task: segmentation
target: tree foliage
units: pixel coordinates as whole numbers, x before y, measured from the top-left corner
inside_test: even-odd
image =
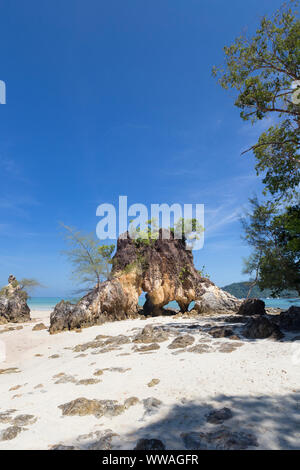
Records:
[[[61,224],[64,229],[66,230],[65,239],[70,248],[64,251],[64,253],[73,266],[72,279],[79,284],[85,286],[82,290],[84,291],[95,286],[95,285],[99,287],[102,281],[109,278],[112,263],[111,256],[114,250],[114,245],[99,245],[99,240],[92,234],[85,234],[67,225]]]
[[[245,261],[245,266],[244,273],[251,275],[255,273],[255,281],[251,286],[258,284],[260,290],[270,288],[274,297],[282,291],[286,289],[294,289],[300,294],[300,204],[286,207],[282,210],[273,204],[264,205],[260,205],[256,197],[250,200],[252,207],[252,211],[243,222],[245,233],[245,238],[249,244],[253,248],[253,252],[249,258]]]
[[[239,93],[234,104],[241,110],[240,115],[243,120],[254,123],[265,118],[271,118],[274,123],[267,131],[263,132],[258,141],[247,151],[252,150],[256,159],[256,172],[264,176],[263,181],[265,185],[264,193],[269,193],[277,198],[284,196],[289,198],[300,182],[299,162],[300,134],[300,23],[297,9],[298,1],[293,0],[284,4],[271,18],[263,17],[257,30],[253,37],[249,38],[243,35],[237,38],[232,45],[224,48],[225,58],[225,65],[219,68],[214,67],[213,74],[219,77],[219,82],[224,89],[233,88]]]

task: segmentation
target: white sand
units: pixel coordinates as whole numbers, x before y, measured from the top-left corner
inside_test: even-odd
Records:
[[[134,447],[138,439],[144,437],[161,439],[168,449],[184,449],[181,433],[194,431],[209,432],[216,430],[218,426],[206,422],[205,415],[212,407],[218,409],[227,406],[233,411],[233,418],[223,424],[233,430],[254,433],[261,449],[300,449],[300,363],[292,357],[296,342],[291,342],[292,335],[281,341],[265,340],[245,341],[243,346],[230,353],[214,352],[200,354],[188,352],[177,353],[167,347],[176,335],[160,345],[159,350],[144,354],[132,352],[133,343],[123,345],[117,350],[95,355],[95,349],[86,349],[84,357],[68,348],[93,340],[99,334],[132,336],[147,324],[173,325],[178,333],[189,333],[195,337],[195,344],[202,340],[209,340],[214,350],[224,343],[235,344],[234,340],[213,338],[198,329],[187,329],[188,325],[212,323],[213,317],[203,317],[199,319],[174,319],[167,317],[109,323],[85,329],[80,333],[70,331],[50,336],[47,330],[31,331],[35,323],[43,322],[49,326],[49,312],[32,312],[33,321],[22,325],[23,329],[0,334],[0,341],[4,342],[7,354],[6,361],[0,364],[0,369],[19,367],[20,373],[0,374],[0,413],[12,409],[17,410],[11,415],[30,414],[37,417],[37,422],[29,425],[14,439],[0,442],[0,449],[48,449],[57,444],[86,447],[96,439],[94,432],[110,430],[117,434],[113,442],[114,448],[129,449]],[[164,403],[155,414],[147,416],[142,403],[132,407],[119,416],[97,418],[93,416],[63,416],[58,406],[80,397],[117,400],[122,404],[127,397],[135,396],[142,400],[149,397],[155,397]],[[92,374],[97,370],[111,367],[132,368],[126,372],[106,371],[99,377],[100,383],[89,385],[78,385],[74,383],[56,384],[53,376],[62,372],[72,376],[77,380],[96,377]],[[160,379],[159,384],[150,388],[146,385],[154,378]],[[0,423],[0,433],[11,424]],[[0,331],[8,327],[18,325],[2,325]],[[48,358],[57,353],[60,358]],[[9,390],[18,385],[22,386],[15,390]],[[86,438],[77,438],[89,434]],[[43,387],[35,388],[40,383]]]

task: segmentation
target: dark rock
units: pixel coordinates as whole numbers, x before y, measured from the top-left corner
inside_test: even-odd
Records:
[[[58,451],[67,451],[80,450],[80,448],[78,447],[72,446],[68,446],[60,444],[59,444],[51,447],[51,450]]]
[[[287,311],[283,312],[279,315],[279,327],[288,331],[300,331],[300,307],[295,306],[291,306]]]
[[[0,295],[0,319],[2,319],[2,322],[12,322],[14,323],[30,321],[30,310],[27,304],[27,296],[26,292],[22,290],[19,284],[14,276],[10,275],[8,281],[8,285],[1,290]]]
[[[226,420],[230,419],[233,415],[231,409],[225,407],[219,410],[213,410],[206,415],[206,419],[208,423],[215,424],[221,424]]]
[[[195,340],[193,336],[187,334],[185,335],[179,336],[174,339],[172,343],[168,346],[168,349],[171,349],[184,348],[191,345]]]
[[[243,330],[243,334],[246,338],[251,339],[257,339],[272,338],[277,340],[282,338],[283,335],[278,326],[265,316],[261,315],[263,316],[258,316],[250,319],[248,323],[245,326]]]
[[[250,316],[255,315],[263,315],[266,313],[265,310],[265,304],[262,300],[255,298],[252,299],[248,299],[243,302],[240,307],[238,311],[238,315]]]
[[[210,433],[196,432],[184,433],[181,435],[186,449],[195,450],[241,450],[246,449],[249,447],[254,447],[258,445],[256,437],[252,434],[241,431],[234,431],[222,425],[218,430]]]
[[[229,337],[233,335],[234,334],[233,330],[227,327],[212,327],[208,332],[209,334],[215,338],[220,338]]]
[[[135,450],[165,450],[165,446],[161,440],[155,439],[139,439],[134,449]]]

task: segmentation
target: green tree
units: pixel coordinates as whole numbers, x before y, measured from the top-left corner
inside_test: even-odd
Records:
[[[114,245],[99,245],[99,240],[92,234],[85,234],[67,225],[61,224],[64,229],[66,230],[65,239],[69,246],[69,249],[64,251],[64,253],[73,266],[72,279],[77,283],[86,286],[80,291],[85,291],[92,288],[96,285],[99,288],[102,281],[108,279],[110,276],[111,265],[112,263],[111,256],[114,250]]]
[[[240,115],[242,119],[254,123],[265,118],[273,116],[272,120],[276,123],[260,135],[257,143],[243,153],[253,150],[256,160],[256,170],[258,175],[263,173],[264,193],[269,193],[276,198],[293,196],[293,192],[300,182],[299,161],[300,121],[300,23],[297,10],[298,1],[292,0],[276,11],[272,18],[263,17],[257,30],[253,37],[249,39],[245,36],[238,37],[232,45],[224,48],[225,56],[225,66],[213,68],[213,74],[219,78],[219,82],[224,89],[233,88],[239,93],[234,104],[241,110]]]
[[[253,287],[257,284],[261,290],[268,288],[271,289],[273,296],[279,295],[284,289],[294,289],[300,294],[300,205],[296,205],[284,208],[280,210],[277,205],[269,203],[261,206],[256,198],[250,200],[252,207],[252,212],[243,221],[245,233],[245,238],[249,244],[253,248],[253,252],[249,258],[245,261],[245,266],[244,273],[252,275],[255,272],[255,278],[250,284],[249,296]]]

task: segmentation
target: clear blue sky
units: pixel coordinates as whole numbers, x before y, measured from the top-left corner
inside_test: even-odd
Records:
[[[205,203],[206,229],[204,248],[194,256],[198,267],[205,265],[213,281],[220,285],[242,280],[242,258],[250,252],[242,242],[239,217],[253,192],[260,192],[260,181],[255,175],[253,156],[240,156],[241,151],[253,143],[265,122],[256,128],[242,122],[237,109],[233,106],[234,94],[222,90],[211,75],[211,67],[222,62],[222,48],[243,31],[253,32],[261,16],[271,12],[282,3],[276,0],[139,0],[2,0],[0,19],[1,62],[0,79],[7,83],[7,104],[0,107],[0,285],[4,285],[10,272],[19,277],[35,277],[48,287],[36,293],[44,296],[67,295],[74,287],[69,280],[70,267],[60,253],[64,246],[58,225],[59,220],[87,231],[94,231],[97,223],[96,206],[104,202],[115,203],[119,195],[127,195],[130,203]]]

